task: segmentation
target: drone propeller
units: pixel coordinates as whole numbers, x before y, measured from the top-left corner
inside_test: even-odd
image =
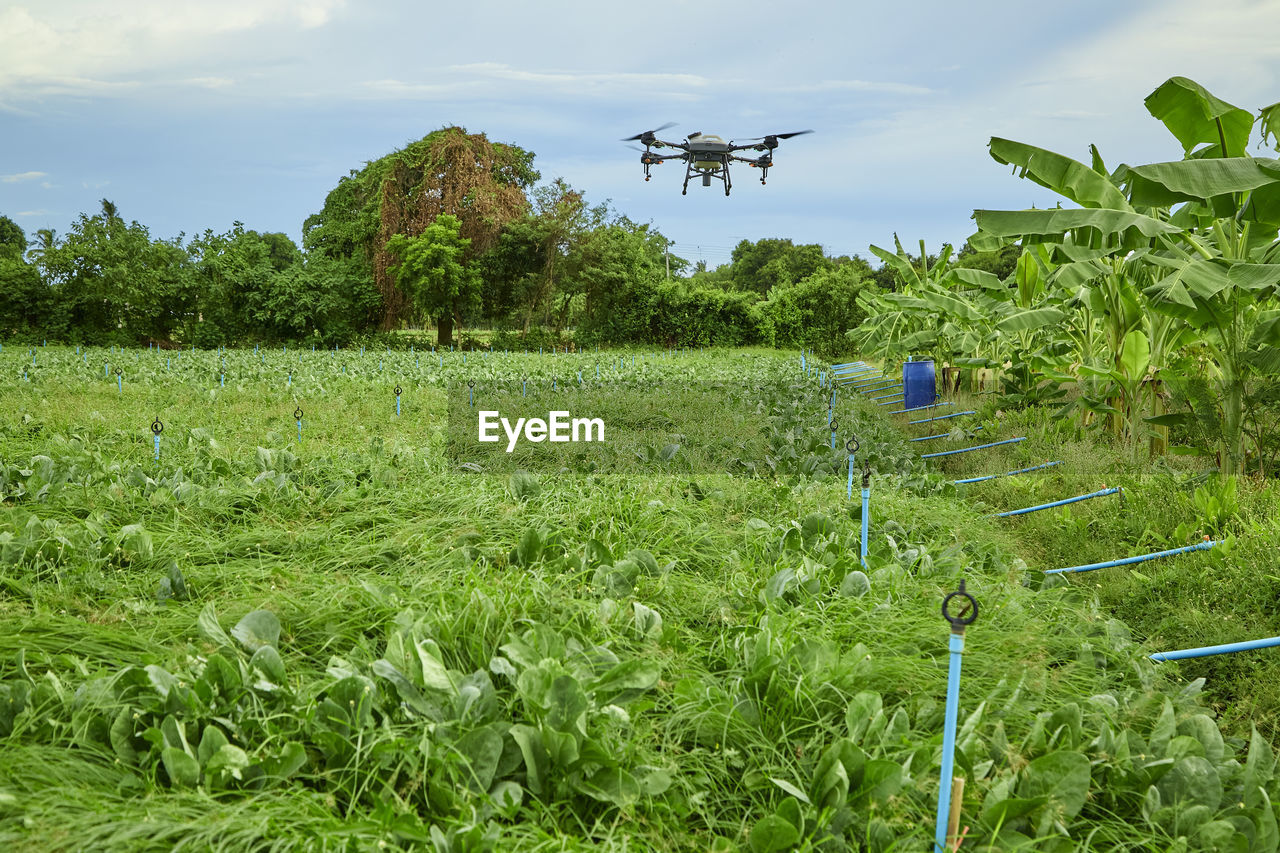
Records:
[[[776,134],[771,134],[764,137],[753,138],[744,141],[750,142],[755,141],[760,141],[764,143],[765,147],[772,149],[776,148],[781,140],[788,139],[797,136],[807,134],[814,132],[813,130],[804,130],[795,132]]]
[[[656,133],[674,126],[674,122],[669,122],[654,129],[643,132],[634,136],[622,139],[621,141],[640,141],[647,145],[652,145],[656,138]]]

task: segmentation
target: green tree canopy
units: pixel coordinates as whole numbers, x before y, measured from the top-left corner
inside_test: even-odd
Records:
[[[439,320],[438,345],[451,344],[454,322],[460,325],[463,311],[478,309],[481,295],[480,279],[475,269],[467,264],[466,257],[471,241],[461,235],[462,222],[450,214],[441,214],[417,236],[393,235],[385,248],[394,261],[390,268],[399,287],[415,310],[435,317]]]
[[[411,238],[420,234],[441,215],[448,214],[458,219],[461,236],[469,241],[469,258],[487,252],[497,241],[503,226],[528,210],[526,192],[540,177],[532,166],[534,155],[517,146],[490,142],[483,133],[469,134],[462,127],[446,127],[349,173],[328,195],[322,210],[304,223],[304,248],[334,258],[355,258],[367,267],[383,299],[382,328],[396,327],[411,307],[390,268],[398,263],[386,247],[396,234]]]

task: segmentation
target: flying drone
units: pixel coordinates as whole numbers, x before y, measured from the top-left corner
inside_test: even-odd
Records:
[[[650,166],[676,159],[686,161],[686,172],[681,195],[686,194],[690,177],[701,176],[703,186],[710,186],[713,178],[720,178],[723,183],[725,195],[729,196],[732,185],[729,170],[732,161],[739,161],[761,170],[760,181],[763,186],[769,168],[773,165],[772,154],[783,139],[814,132],[810,130],[775,134],[747,140],[742,144],[737,144],[732,140],[726,142],[719,136],[697,132],[688,135],[684,142],[677,143],[658,139],[657,133],[674,125],[668,124],[621,140],[625,142],[639,141],[644,145],[643,149],[631,145],[634,150],[642,152],[641,160],[646,181],[650,180]],[[737,156],[736,152],[748,150],[762,152],[758,157]],[[666,148],[679,149],[680,153],[667,154],[655,153],[654,148]]]

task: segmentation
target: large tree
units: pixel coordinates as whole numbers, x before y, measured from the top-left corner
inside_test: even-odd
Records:
[[[383,299],[382,328],[395,328],[412,309],[391,268],[398,262],[386,248],[393,236],[417,237],[441,215],[448,214],[458,218],[461,237],[469,240],[468,260],[487,251],[496,243],[504,225],[522,216],[529,207],[526,192],[540,177],[532,166],[533,154],[516,146],[490,142],[484,134],[468,134],[462,127],[445,127],[344,177],[329,194],[321,212],[308,218],[304,226],[304,246],[310,251],[337,258],[356,258],[367,266]]]
[[[465,310],[480,308],[480,281],[475,269],[465,261],[471,241],[461,235],[461,221],[450,214],[441,214],[417,236],[393,235],[386,245],[386,251],[393,259],[390,269],[400,289],[414,309],[438,320],[438,345],[451,345],[454,322],[460,324]]]

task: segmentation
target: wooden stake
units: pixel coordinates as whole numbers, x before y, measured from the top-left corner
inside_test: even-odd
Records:
[[[947,831],[948,842],[954,842],[958,834],[963,792],[965,783],[965,777],[954,777],[953,781]]]

